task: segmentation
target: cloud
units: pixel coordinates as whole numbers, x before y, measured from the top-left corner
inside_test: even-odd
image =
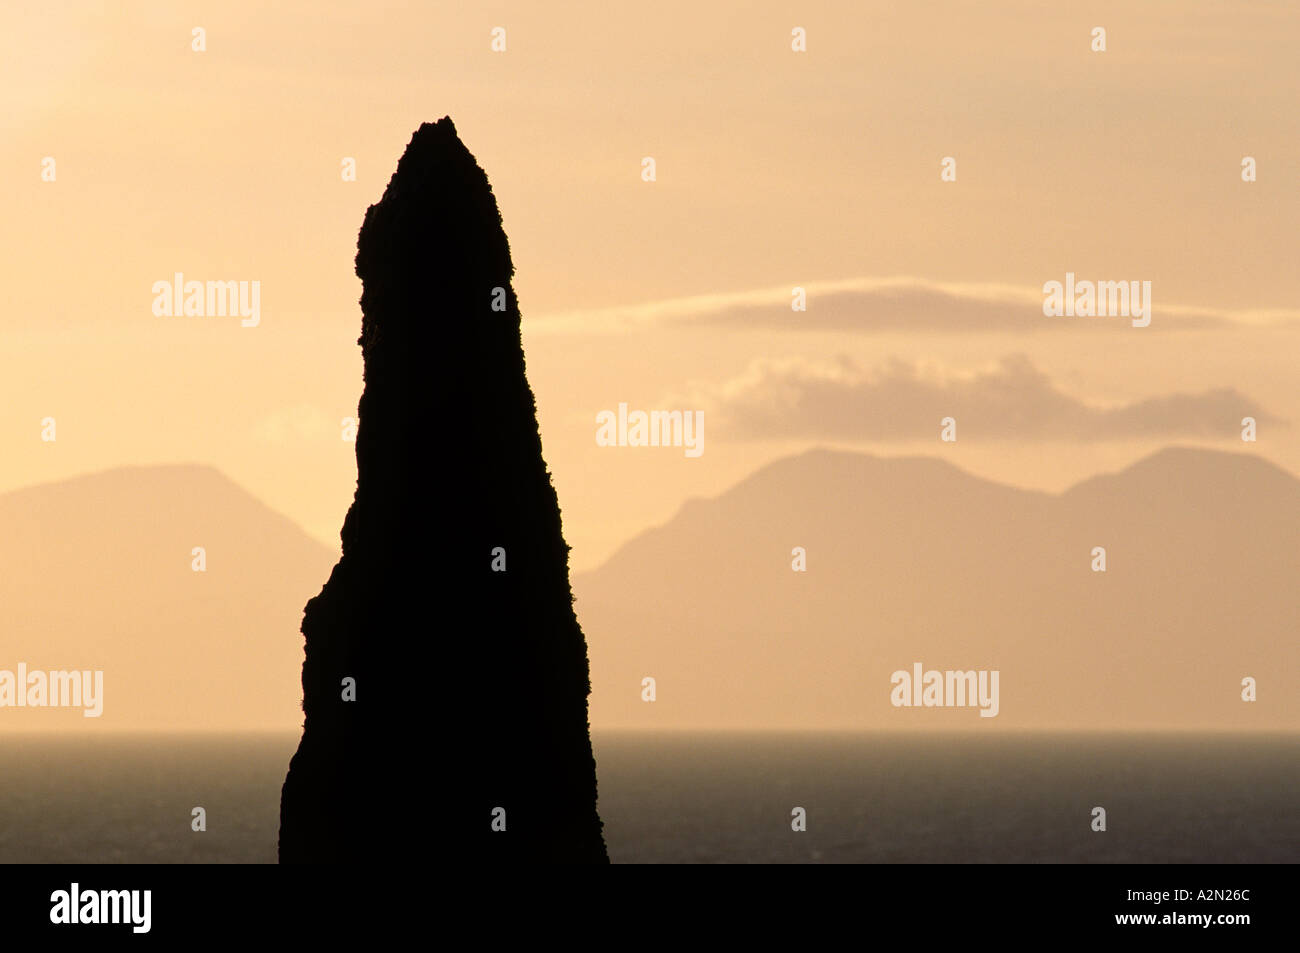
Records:
[[[837,439],[886,442],[937,439],[942,417],[956,417],[959,438],[1025,441],[1093,441],[1168,437],[1239,438],[1242,417],[1253,416],[1260,423],[1283,424],[1233,387],[1158,396],[1122,404],[1091,404],[1063,392],[1024,355],[1011,355],[992,366],[966,373],[894,360],[868,374],[844,356],[828,364],[798,360],[759,360],[745,374],[713,390],[692,396],[693,405],[706,407],[716,432],[744,439]]]
[[[623,307],[557,313],[529,318],[529,332],[624,331],[641,327],[715,327],[802,331],[812,330],[872,333],[907,331],[938,333],[965,332],[1030,332],[1059,330],[1108,329],[1145,333],[1155,330],[1193,330],[1300,325],[1300,312],[1286,309],[1229,310],[1177,305],[1163,302],[1159,285],[1152,287],[1153,317],[1150,328],[1135,329],[1125,318],[1044,317],[1042,310],[1044,295],[1040,287],[938,282],[908,277],[894,277],[806,283],[807,311],[791,311],[792,285],[732,293],[686,297]],[[1078,275],[1079,279],[1099,280],[1108,276]],[[1048,275],[1043,280],[1063,280],[1064,275]]]

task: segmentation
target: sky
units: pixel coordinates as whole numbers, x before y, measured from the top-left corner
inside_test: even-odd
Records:
[[[647,5],[595,3],[6,3],[0,35],[4,278],[0,312],[0,492],[127,464],[211,464],[332,547],[355,485],[354,446],[340,436],[362,390],[355,235],[418,124],[448,115],[492,182],[513,253],[528,369],[576,571],[595,567],[635,534],[667,520],[691,497],[716,495],[770,461],[818,445],[890,455],[940,455],[975,474],[1021,487],[1057,490],[1177,442],[1259,454],[1299,474],[1300,280],[1294,244],[1300,199],[1300,7],[1285,3],[666,3]],[[1045,317],[1042,286],[1070,272],[1082,280],[1151,282],[1151,326],[1134,328],[1125,317]],[[597,445],[596,414],[619,407],[704,412],[704,452]],[[179,272],[196,280],[260,281],[260,321],[155,315],[153,285]],[[1242,443],[1242,417],[1258,419],[1257,441]],[[957,419],[956,442],[940,441],[942,417]],[[791,310],[793,288],[805,289],[807,310]],[[1106,51],[1092,50],[1094,27],[1106,29]],[[940,178],[943,158],[955,158],[955,181]],[[1255,158],[1256,181],[1242,181],[1245,156]],[[792,50],[793,29],[806,31],[806,51]],[[655,181],[643,180],[643,158],[655,159]],[[495,27],[505,29],[505,51],[492,50]],[[52,416],[58,439],[41,439]]]

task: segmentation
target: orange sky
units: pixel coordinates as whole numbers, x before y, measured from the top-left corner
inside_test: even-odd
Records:
[[[0,45],[6,268],[0,326],[0,491],[127,463],[210,463],[332,546],[351,495],[356,464],[338,429],[360,395],[359,282],[351,271],[357,230],[417,124],[449,114],[494,185],[515,260],[529,371],[576,569],[593,567],[634,533],[668,518],[688,496],[717,493],[773,458],[818,443],[897,454],[942,453],[971,471],[1020,485],[1057,488],[1175,441],[1242,449],[1233,431],[1188,437],[1179,414],[1267,415],[1255,451],[1298,473],[1297,293],[1294,246],[1300,195],[1300,7],[1273,3],[972,4],[752,3],[617,5],[594,3],[523,4],[11,3]],[[1099,414],[1135,402],[1190,394],[1136,435],[1105,423],[1083,440],[1073,417],[1019,431],[964,430],[952,446],[910,409],[973,388],[1040,411],[1049,391]],[[1034,301],[1068,270],[1093,279],[1152,281],[1153,327],[1138,330],[1102,320],[1046,327]],[[595,413],[618,405],[705,410],[705,454],[596,447]],[[226,318],[156,318],[150,286],[180,270],[192,278],[261,281],[262,321],[255,329]],[[811,419],[790,409],[811,390],[840,395],[837,419]],[[788,311],[792,286],[809,287],[809,311]],[[985,329],[989,299],[1014,322]],[[940,182],[941,157],[957,158],[957,182]],[[1258,159],[1258,182],[1240,181],[1244,155]],[[792,27],[807,29],[808,52],[790,51]],[[1107,28],[1107,52],[1088,49],[1095,25]],[[340,180],[342,157],[356,157],[357,182]],[[917,299],[906,319],[886,320],[906,295]],[[44,417],[57,418],[58,441],[39,440]],[[506,27],[507,51],[490,50],[492,27]],[[657,182],[640,180],[645,155],[657,159]],[[207,52],[191,51],[193,27],[206,29]],[[44,156],[56,159],[57,181],[40,180]]]

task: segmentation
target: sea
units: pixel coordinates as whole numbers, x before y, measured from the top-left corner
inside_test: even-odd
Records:
[[[952,734],[682,733],[596,732],[592,738],[598,767],[599,805],[610,859],[620,863],[1293,863],[1300,861],[1300,734]],[[0,735],[0,863],[275,863],[280,787],[297,735],[9,735]],[[206,831],[192,831],[192,809],[205,810]]]

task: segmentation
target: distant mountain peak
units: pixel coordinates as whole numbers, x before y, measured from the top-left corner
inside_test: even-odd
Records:
[[[1300,726],[1300,696],[1278,681],[1268,704],[1246,704],[1238,697],[1243,677],[1300,669],[1293,576],[1300,565],[1300,480],[1253,455],[1173,446],[1054,495],[982,480],[938,458],[888,457],[819,449],[774,461],[710,500],[694,500],[671,520],[628,541],[601,566],[574,579],[593,658],[593,722],[605,728],[936,729],[1293,728]],[[999,669],[1005,703],[997,716],[977,726],[950,712],[902,713],[889,702],[890,674],[920,661],[939,670]],[[647,674],[657,678],[659,701],[647,706],[628,688]]]

